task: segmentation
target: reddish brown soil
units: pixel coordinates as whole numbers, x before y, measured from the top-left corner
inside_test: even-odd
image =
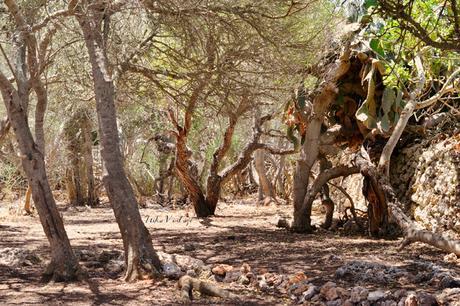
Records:
[[[189,219],[187,211],[158,208],[141,209],[141,213],[152,235],[156,249],[171,253],[185,254],[204,260],[207,264],[224,263],[238,267],[243,263],[248,263],[256,273],[265,269],[269,272],[284,274],[292,274],[302,271],[310,278],[319,277],[314,281],[319,285],[331,279],[346,288],[355,285],[334,278],[335,269],[348,260],[364,260],[400,266],[409,264],[416,259],[436,262],[460,273],[460,266],[442,262],[444,254],[428,246],[415,244],[402,251],[398,250],[399,240],[388,241],[371,239],[359,236],[343,237],[337,234],[323,231],[307,235],[290,233],[275,227],[275,219],[279,214],[290,215],[291,207],[285,206],[256,207],[252,198],[229,204],[221,203],[217,211],[217,216],[204,221],[193,218]],[[177,304],[177,290],[173,281],[142,281],[131,284],[124,283],[120,278],[101,269],[86,266],[89,276],[89,282],[44,284],[39,281],[47,260],[49,248],[37,216],[9,216],[0,218],[0,250],[9,247],[25,248],[44,259],[41,264],[23,267],[0,266],[0,305],[26,304],[51,305],[172,305]],[[120,235],[110,206],[104,203],[100,208],[62,211],[66,229],[75,250],[87,250],[94,252],[117,249],[122,250]],[[288,296],[275,296],[260,292],[255,289],[221,284],[242,295],[247,305],[285,305],[291,303]],[[225,304],[220,299],[203,297],[194,302],[198,304]],[[184,243],[195,245],[194,251],[184,251]],[[416,289],[416,285],[400,284],[407,288]],[[338,256],[331,261],[331,254]],[[171,222],[181,218],[181,222]]]

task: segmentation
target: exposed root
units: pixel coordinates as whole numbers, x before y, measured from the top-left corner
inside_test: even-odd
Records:
[[[210,296],[225,298],[234,299],[238,297],[238,296],[228,291],[218,287],[210,283],[185,275],[180,278],[178,282],[178,286],[180,291],[180,298],[185,302],[190,302],[193,297],[192,291],[195,290],[203,294]]]

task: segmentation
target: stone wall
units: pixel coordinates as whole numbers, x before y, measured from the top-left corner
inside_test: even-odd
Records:
[[[402,202],[407,204],[406,210],[421,224],[432,231],[444,233],[460,234],[460,133],[442,140],[442,135],[413,144],[401,150],[392,161],[391,176],[392,183]]]

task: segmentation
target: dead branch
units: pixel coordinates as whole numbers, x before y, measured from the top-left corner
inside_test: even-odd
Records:
[[[185,275],[180,278],[178,282],[178,286],[180,290],[180,295],[181,299],[185,302],[190,302],[193,296],[192,294],[192,290],[195,290],[203,294],[210,296],[225,298],[234,299],[238,296],[226,290],[220,288],[210,283]]]

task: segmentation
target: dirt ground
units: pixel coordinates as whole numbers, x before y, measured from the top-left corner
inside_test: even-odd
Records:
[[[335,270],[349,260],[383,263],[394,266],[410,266],[416,259],[434,263],[460,274],[460,264],[443,262],[444,254],[428,246],[415,243],[402,251],[398,249],[401,240],[378,240],[360,236],[342,236],[333,232],[322,231],[312,234],[292,234],[275,226],[277,215],[291,215],[291,206],[256,206],[253,198],[229,203],[219,203],[216,216],[204,222],[192,217],[192,210],[172,210],[153,205],[141,210],[141,214],[152,235],[154,246],[163,252],[190,255],[202,260],[207,264],[223,263],[238,267],[243,263],[249,264],[256,273],[265,271],[282,274],[293,274],[302,271],[319,286],[330,280],[345,288],[353,286],[349,281],[334,278]],[[16,266],[0,264],[0,305],[143,305],[173,305],[178,303],[178,291],[173,280],[154,281],[150,280],[129,284],[120,281],[120,275],[105,271],[92,262],[82,262],[89,275],[89,282],[44,284],[40,282],[40,276],[49,258],[47,242],[37,216],[4,216],[0,217],[0,251],[9,248],[21,248],[41,258],[40,263]],[[64,203],[60,205],[69,237],[76,252],[88,251],[98,253],[105,251],[122,250],[121,237],[109,204],[105,203],[97,208],[65,209]],[[292,303],[288,295],[264,293],[252,287],[237,287],[222,283],[218,285],[228,288],[243,297],[237,305],[288,305]],[[217,298],[203,297],[195,300],[195,304],[222,305],[235,305],[231,301],[225,302]],[[392,283],[391,288],[419,289],[424,284]],[[423,289],[429,292],[435,289],[425,285]],[[319,216],[315,216],[314,221],[320,223]]]

